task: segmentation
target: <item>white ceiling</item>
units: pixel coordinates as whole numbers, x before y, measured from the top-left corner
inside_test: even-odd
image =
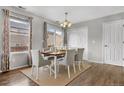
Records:
[[[122,12],[124,12],[124,6],[25,6],[26,10],[27,11],[31,12],[35,14],[51,20],[54,21],[63,21],[64,19],[64,13],[66,12],[70,13],[68,15],[68,20],[72,22],[72,23],[76,23],[89,20],[97,18],[106,16]]]

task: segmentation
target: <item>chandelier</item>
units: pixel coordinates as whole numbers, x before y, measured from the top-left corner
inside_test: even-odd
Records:
[[[67,16],[68,14],[69,13],[65,12],[65,21],[61,23],[60,22],[60,26],[64,29],[66,29],[72,26],[72,23],[71,22],[67,20]]]

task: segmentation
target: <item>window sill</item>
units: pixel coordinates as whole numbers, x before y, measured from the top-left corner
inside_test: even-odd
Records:
[[[14,54],[25,53],[29,53],[29,51],[19,51],[17,52],[10,52],[10,54]]]

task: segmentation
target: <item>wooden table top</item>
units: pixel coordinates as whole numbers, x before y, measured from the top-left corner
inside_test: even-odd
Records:
[[[43,54],[46,56],[52,55],[55,56],[65,55],[65,51],[61,51],[53,52],[44,52],[46,51],[40,53]]]

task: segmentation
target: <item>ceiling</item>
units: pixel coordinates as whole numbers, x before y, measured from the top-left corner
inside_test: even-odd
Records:
[[[54,21],[63,21],[64,19],[64,13],[66,12],[70,13],[68,15],[68,20],[72,22],[73,23],[78,23],[80,22],[89,20],[97,18],[106,16],[122,12],[124,12],[124,6],[25,6],[23,7],[27,9],[25,10],[31,12],[35,14],[51,20]]]

